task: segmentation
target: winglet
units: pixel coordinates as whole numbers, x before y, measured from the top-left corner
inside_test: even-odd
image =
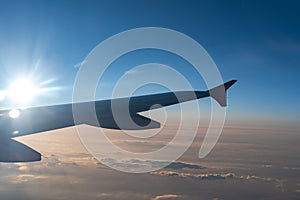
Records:
[[[225,88],[225,91],[231,87],[236,81],[237,83],[237,80],[232,80],[230,81],[229,81],[224,84]]]
[[[216,100],[222,107],[225,107],[227,105],[227,101],[226,92],[237,80],[232,80],[209,90],[209,92],[210,96]]]

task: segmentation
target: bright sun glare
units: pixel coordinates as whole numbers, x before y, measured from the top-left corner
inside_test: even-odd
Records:
[[[8,96],[15,102],[18,103],[25,104],[33,100],[36,95],[38,91],[38,88],[36,88],[32,81],[28,79],[19,79],[15,81],[14,81],[9,88],[8,92]]]
[[[9,103],[10,106],[17,108],[21,108],[23,109],[35,102],[36,102],[36,98],[41,95],[50,95],[52,91],[53,92],[61,89],[59,88],[61,87],[45,87],[46,85],[51,84],[54,80],[55,79],[51,79],[38,83],[27,77],[23,77],[10,82],[9,86],[8,88],[4,90],[0,90],[0,104],[4,103],[5,104]]]

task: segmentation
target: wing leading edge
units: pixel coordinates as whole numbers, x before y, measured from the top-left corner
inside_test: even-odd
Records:
[[[117,123],[114,121],[114,117],[123,118],[126,124],[129,118],[139,125],[139,127],[152,128],[159,128],[159,123],[138,114],[140,112],[176,104],[184,102],[211,96],[213,98],[222,106],[226,106],[226,92],[237,80],[232,80],[207,91],[182,91],[131,97],[129,98],[120,98],[116,99],[82,103],[76,103],[84,108],[94,106],[99,123],[99,124],[92,123],[89,119],[90,112],[86,117],[86,118],[82,123],[105,128],[118,129],[138,129],[135,127],[131,128],[128,124],[123,127],[119,127]],[[74,122],[72,110],[73,104],[62,104],[64,105],[59,105],[36,107],[28,108],[24,110],[19,110],[20,114],[18,118],[13,118],[9,117],[10,110],[4,110],[0,111],[0,138],[8,138],[56,129],[74,126]],[[114,107],[115,112],[118,116],[113,115],[112,107]],[[153,126],[147,126],[151,121]]]
[[[94,107],[96,112],[98,123],[96,123],[89,119],[90,114],[88,112],[82,123],[105,128],[116,129],[131,129],[131,130],[156,128],[160,128],[160,123],[140,115],[137,113],[149,110],[172,105],[184,102],[211,96],[213,98],[222,106],[226,106],[226,92],[237,80],[232,80],[207,91],[182,91],[131,97],[91,102],[79,103],[75,104],[85,107]],[[9,112],[12,110],[4,110],[0,111],[0,140],[2,143],[1,147],[10,149],[14,146],[17,146],[20,152],[24,151],[26,155],[23,160],[11,151],[10,154],[0,154],[0,162],[6,162],[31,161],[40,160],[40,154],[32,149],[12,141],[10,138],[46,131],[73,126],[75,125],[72,111],[74,104],[62,104],[64,105],[45,106],[28,108],[24,110],[17,110],[21,113],[18,118],[13,118],[9,117]],[[113,113],[116,113],[118,120],[115,120]],[[114,107],[116,112],[113,112],[112,107]]]

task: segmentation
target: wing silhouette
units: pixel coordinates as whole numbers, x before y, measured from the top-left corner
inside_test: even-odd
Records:
[[[40,154],[32,149],[11,139],[11,138],[56,129],[63,128],[75,125],[72,107],[82,108],[84,114],[81,123],[113,129],[126,129],[135,130],[155,128],[160,127],[160,123],[146,117],[139,115],[138,113],[152,109],[156,109],[162,107],[211,96],[222,106],[226,106],[226,90],[234,84],[237,80],[232,80],[228,82],[206,91],[185,91],[171,92],[131,97],[80,103],[37,107],[33,107],[22,110],[22,109],[17,110],[19,116],[15,118],[10,117],[11,110],[4,110],[0,111],[0,131],[1,147],[0,162],[17,162],[36,161],[40,160]],[[97,123],[92,119],[89,111],[92,107],[96,112]]]

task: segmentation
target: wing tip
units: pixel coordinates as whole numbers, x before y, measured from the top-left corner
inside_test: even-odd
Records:
[[[237,82],[238,81],[234,79],[229,81],[225,83],[224,84],[225,90],[229,89],[231,86]]]
[[[220,106],[225,107],[227,106],[227,97],[226,92],[233,84],[237,82],[237,80],[233,79],[223,84],[209,90],[209,93],[211,97],[217,101],[220,105]]]

